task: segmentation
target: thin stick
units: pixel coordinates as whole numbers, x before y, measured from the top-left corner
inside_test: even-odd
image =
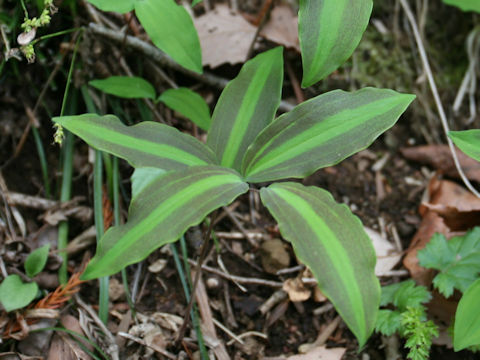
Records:
[[[178,342],[183,339],[189,320],[189,316],[194,302],[195,297],[194,295],[197,287],[201,276],[202,264],[207,254],[208,246],[216,215],[218,214],[216,210],[212,215],[209,226],[207,230],[204,235],[204,240],[199,259],[198,263],[195,270],[195,278],[193,284],[191,293],[192,295],[189,301],[187,308],[185,312],[184,319],[183,323],[178,333],[176,341]]]
[[[457,156],[453,142],[448,136],[449,128],[445,112],[439,96],[431,68],[430,67],[428,59],[414,16],[406,0],[399,0],[406,14],[413,31],[424,69],[426,73],[435,102],[447,141],[451,153],[457,170],[462,180],[468,189],[476,196],[480,198],[480,193],[475,189],[466,176],[462,169]]]

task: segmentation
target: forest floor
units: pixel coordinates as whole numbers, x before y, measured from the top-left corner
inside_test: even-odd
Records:
[[[395,0],[376,2],[370,25],[353,57],[329,78],[308,89],[300,89],[301,62],[296,35],[295,1],[275,1],[263,12],[264,1],[239,1],[239,11],[220,21],[253,28],[267,15],[254,47],[254,54],[279,45],[288,46],[283,100],[294,105],[323,92],[339,88],[349,91],[370,85],[418,95],[416,100],[394,127],[368,148],[335,166],[323,169],[304,180],[303,184],[319,186],[331,192],[337,201],[347,204],[379,242],[376,247],[382,267],[378,270],[382,286],[410,278],[429,287],[431,281],[411,259],[436,231],[460,233],[478,224],[479,204],[458,179],[435,106],[405,14]],[[282,240],[276,224],[252,192],[220,211],[214,228],[217,238],[204,263],[202,280],[195,293],[209,349],[223,346],[231,359],[405,359],[402,339],[374,335],[360,352],[356,340],[326,298],[316,290],[312,276],[296,259],[289,243]],[[73,33],[38,43],[36,61],[32,64],[14,58],[3,60],[0,75],[0,233],[1,275],[18,274],[25,278],[23,264],[30,251],[46,243],[52,244],[47,267],[35,279],[42,290],[52,292],[58,287],[59,254],[55,251],[60,223],[68,220],[69,257],[68,274],[79,272],[95,250],[95,233],[93,223],[93,155],[83,140],[75,139],[71,201],[62,208],[59,202],[62,178],[62,149],[53,143],[52,117],[59,114],[75,41]],[[80,291],[59,309],[47,309],[42,316],[50,319],[29,318],[24,310],[10,315],[0,311],[0,328],[5,332],[0,343],[0,359],[91,359],[95,350],[60,331],[31,332],[39,328],[63,326],[94,341],[110,358],[133,359],[166,358],[199,359],[196,332],[190,326],[183,341],[173,341],[188,306],[170,246],[154,251],[143,263],[127,267],[127,278],[134,303],[135,317],[131,312],[120,274],[110,278],[110,320],[105,328],[95,316],[98,306],[98,281],[72,284]],[[478,18],[435,1],[413,1],[442,101],[453,130],[480,127],[478,116],[471,123],[468,94],[457,113],[451,108],[469,63],[465,39],[478,23]],[[146,54],[87,29],[81,39],[67,111],[73,115],[85,112],[79,89],[93,79],[132,73],[146,78],[156,86],[158,93],[170,87],[166,79],[199,92],[213,107],[221,91],[206,76],[195,78],[157,63]],[[83,2],[63,1],[46,34],[74,27],[88,27],[90,22],[115,31],[128,26],[130,35],[148,41],[135,19],[98,11]],[[164,119],[183,131],[205,137],[185,119],[161,105],[98,95],[104,110],[133,119]],[[242,29],[225,30],[224,43],[210,42],[203,51],[223,59],[218,65],[206,64],[205,72],[230,80],[238,73],[250,46],[240,37],[233,47],[231,35]],[[433,300],[429,307],[430,316],[443,324],[442,336],[433,343],[431,359],[479,359],[469,351],[454,353],[445,330],[459,299]],[[0,15],[14,25],[7,37],[14,43],[24,13],[15,1],[0,1]],[[200,226],[185,234],[186,253],[194,270],[203,234]],[[122,191],[122,218],[126,220],[132,169],[123,160],[120,164]],[[226,1],[209,1],[216,10],[197,6],[195,15],[221,19]],[[456,210],[431,222],[427,204],[438,204]],[[472,182],[480,182],[480,166],[461,158]],[[110,202],[105,194],[104,215],[111,215]],[[46,169],[39,157],[39,148],[44,148]],[[310,349],[319,349],[317,355],[301,355]],[[11,325],[17,330],[13,336],[5,331]],[[26,4],[34,15],[34,2]]]

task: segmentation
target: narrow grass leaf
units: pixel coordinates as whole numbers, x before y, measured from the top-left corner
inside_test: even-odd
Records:
[[[208,131],[210,127],[211,119],[209,107],[203,98],[195,92],[187,88],[180,88],[176,89],[168,89],[159,96],[158,100],[170,108],[176,111],[192,121],[203,130]]]
[[[135,2],[135,11],[139,20],[155,45],[167,54],[179,64],[185,68],[198,73],[202,73],[202,60],[201,49],[199,39],[191,17],[183,7],[176,4],[174,0],[144,0]]]
[[[350,57],[360,41],[369,21],[373,5],[373,0],[300,0],[299,17],[299,35],[303,67],[303,75],[302,86],[307,87],[321,80],[338,68]]]
[[[459,149],[463,151],[467,155],[475,160],[480,161],[480,129],[471,129],[473,130],[455,131],[449,131],[448,135]]]
[[[297,183],[286,182],[274,184],[260,191],[262,201],[278,223],[282,236],[292,243],[295,253],[301,262],[309,267],[316,279],[321,290],[331,301],[340,315],[357,338],[362,347],[374,329],[380,300],[380,286],[374,272],[376,257],[371,241],[363,229],[361,222],[349,209],[346,205],[337,204],[327,191],[314,187],[306,187]]]
[[[366,148],[381,134],[395,124],[398,119],[414,98],[414,95],[401,94],[394,91],[385,89],[366,88],[352,93],[337,90],[318,96],[299,105],[288,113],[282,115],[260,133],[248,150],[243,161],[242,172],[249,182],[258,182],[271,181],[284,178],[304,178],[320,168],[334,165],[351,155]]]
[[[454,329],[454,348],[456,352],[471,346],[480,345],[480,313],[479,309],[480,289],[480,278],[470,286],[461,298],[456,311]]]
[[[262,130],[273,120],[280,102],[283,77],[283,61],[282,48],[278,47],[259,55],[244,64],[238,76],[229,83],[220,96],[212,117],[212,125],[208,135],[207,144],[213,149],[223,166],[229,167],[240,170],[242,158],[247,148],[258,134]]]
[[[27,258],[24,265],[27,276],[32,278],[41,272],[47,263],[50,246],[50,243],[43,246],[34,250]]]
[[[112,12],[125,13],[132,11],[137,0],[86,0],[90,3],[94,5],[98,8],[103,11],[108,11]]]
[[[209,148],[193,137],[182,133],[173,127],[153,122],[144,122],[131,126],[126,126],[114,115],[83,114],[78,116],[66,116],[53,118],[53,121],[60,124],[95,148],[110,153],[126,160],[134,167],[156,167],[167,171],[183,169],[189,166],[215,164],[217,163],[215,156]]]
[[[94,87],[108,94],[124,98],[142,98],[155,99],[156,93],[152,84],[140,77],[116,76],[112,76],[105,79],[90,80],[89,85]]]
[[[96,278],[116,273],[128,265],[142,260],[162,245],[176,241],[189,227],[199,224],[209,213],[217,208],[228,204],[241,194],[248,190],[248,186],[235,171],[216,166],[200,166],[181,171],[172,172],[155,180],[133,199],[129,209],[129,220],[125,225],[117,226],[109,229],[98,244],[96,254],[81,277],[85,280]]]

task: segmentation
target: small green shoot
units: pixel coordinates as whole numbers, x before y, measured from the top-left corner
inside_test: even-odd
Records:
[[[24,265],[27,276],[32,278],[41,272],[47,263],[50,246],[51,245],[47,244],[33,251],[27,258]]]
[[[26,307],[29,304],[34,300],[38,292],[38,286],[36,282],[24,283],[19,275],[14,274],[8,276],[4,279],[0,285],[0,302],[3,306],[6,311],[8,312]]]

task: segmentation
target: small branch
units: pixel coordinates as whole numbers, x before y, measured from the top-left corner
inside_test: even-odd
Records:
[[[147,43],[133,36],[126,36],[125,45],[142,53],[156,62],[163,66],[169,67],[175,70],[185,74],[201,82],[217,88],[222,89],[226,86],[229,80],[217,76],[206,72],[199,74],[182,67],[160,50],[154,46]],[[115,31],[93,23],[89,23],[89,30],[95,34],[114,41],[120,44],[123,43],[125,37],[123,33]],[[291,111],[295,106],[282,100],[279,107],[279,110],[285,112]]]

